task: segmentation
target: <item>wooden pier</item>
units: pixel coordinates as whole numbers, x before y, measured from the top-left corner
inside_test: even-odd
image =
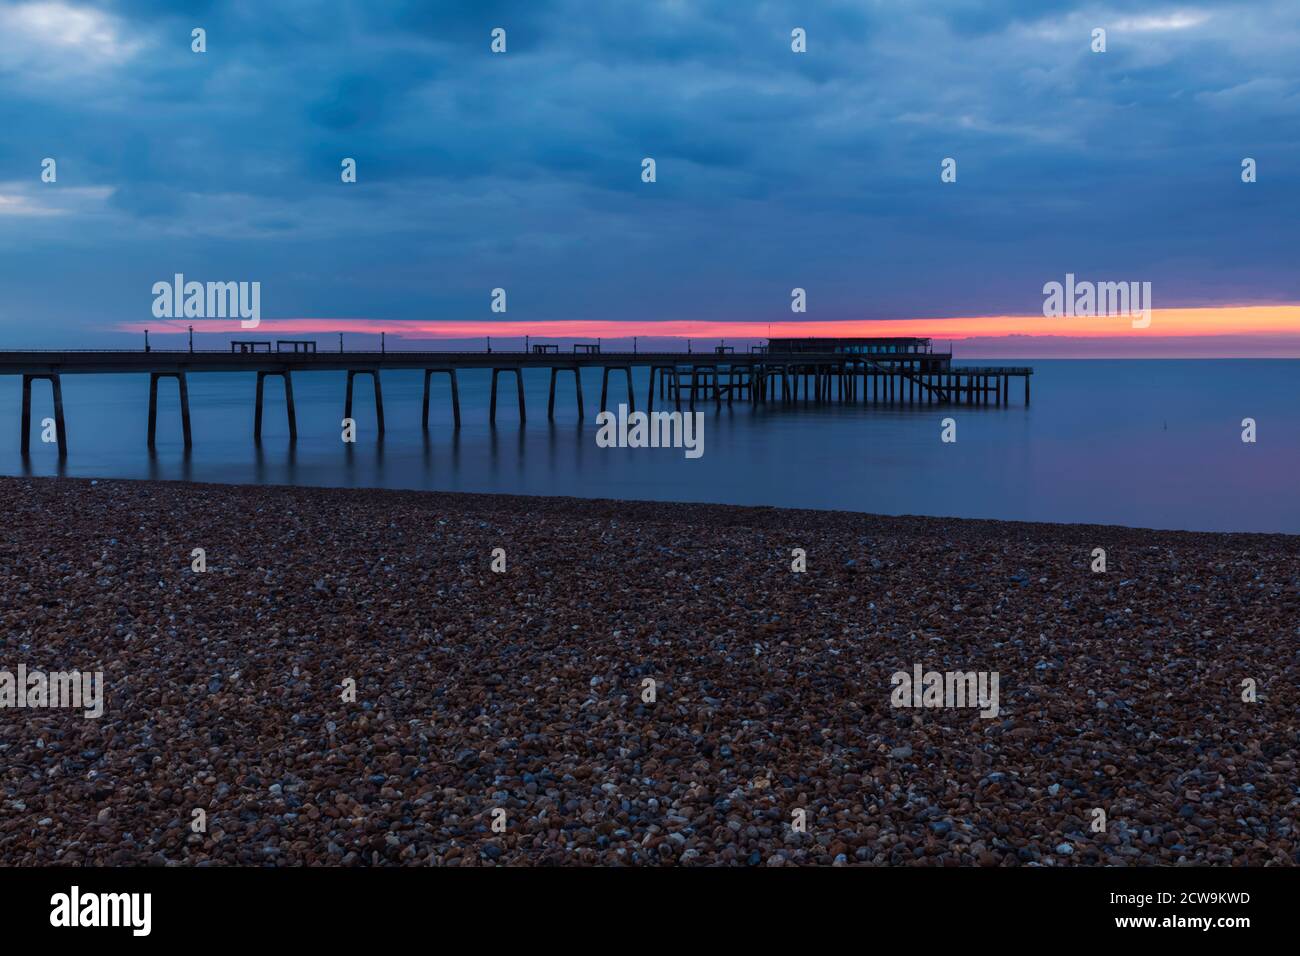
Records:
[[[412,369],[425,373],[421,428],[428,428],[431,376],[449,374],[454,425],[461,427],[458,372],[481,370],[492,374],[489,422],[495,426],[499,377],[505,372],[514,375],[520,424],[527,420],[522,371],[533,368],[551,371],[547,419],[555,419],[557,377],[562,372],[574,373],[577,418],[585,416],[581,372],[588,367],[602,369],[600,411],[607,409],[611,371],[625,378],[627,406],[636,411],[633,369],[647,368],[650,376],[644,411],[654,411],[656,397],[678,410],[710,402],[717,406],[741,401],[753,404],[833,403],[876,405],[1009,405],[1013,379],[1023,379],[1023,402],[1029,405],[1031,368],[954,366],[949,353],[934,353],[926,339],[772,340],[769,346],[740,354],[722,347],[710,353],[600,351],[599,346],[576,346],[570,354],[549,345],[525,351],[353,351],[321,352],[299,340],[281,342],[275,352],[254,342],[232,351],[126,350],[0,351],[0,375],[21,376],[22,398],[20,429],[22,455],[29,455],[32,382],[44,379],[52,384],[59,456],[68,454],[60,376],[67,374],[149,374],[148,447],[155,447],[159,379],[176,378],[185,447],[192,447],[187,375],[192,372],[256,372],[253,439],[260,442],[265,378],[272,376],[283,379],[290,440],[297,437],[292,377],[295,372],[342,371],[347,373],[343,418],[351,418],[354,380],[358,374],[372,377],[378,433],[382,438],[385,426],[381,382],[383,370]]]

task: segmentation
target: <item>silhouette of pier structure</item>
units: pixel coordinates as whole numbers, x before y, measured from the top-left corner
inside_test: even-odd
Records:
[[[352,418],[354,380],[359,374],[372,377],[378,435],[385,433],[381,371],[403,369],[424,371],[421,428],[429,427],[430,384],[433,374],[448,374],[454,427],[461,427],[458,372],[491,372],[489,424],[496,424],[499,377],[514,375],[520,424],[526,421],[523,370],[550,369],[547,419],[554,420],[559,374],[574,374],[577,418],[585,418],[581,372],[590,368],[602,369],[600,411],[608,409],[611,372],[625,384],[628,410],[637,410],[633,370],[649,369],[649,386],[643,411],[654,412],[656,399],[678,411],[711,402],[716,406],[742,401],[754,404],[833,403],[879,405],[1009,405],[1013,379],[1023,379],[1024,405],[1029,405],[1031,367],[953,365],[951,352],[937,352],[925,338],[775,339],[742,353],[722,344],[709,352],[606,351],[598,344],[577,344],[567,353],[552,345],[535,345],[524,351],[318,351],[313,340],[277,340],[274,352],[269,341],[235,340],[228,351],[128,350],[0,351],[0,373],[22,377],[21,452],[29,454],[32,382],[42,380],[51,382],[59,457],[68,454],[60,376],[68,374],[149,374],[148,447],[155,446],[159,379],[177,379],[184,445],[192,448],[187,375],[192,372],[256,372],[253,440],[261,440],[266,377],[283,379],[290,441],[298,437],[292,381],[293,372],[346,371],[344,418]]]

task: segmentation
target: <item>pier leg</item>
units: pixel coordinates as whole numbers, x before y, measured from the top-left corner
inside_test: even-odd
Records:
[[[29,453],[30,445],[31,384],[31,377],[25,374],[22,377],[20,424],[20,442],[21,454],[26,457]]]
[[[50,378],[54,408],[54,415],[59,458],[67,458],[67,440],[65,426],[60,375],[54,374]]]
[[[349,371],[348,369],[344,418],[353,418],[354,377],[359,374],[368,374],[372,376],[374,391],[377,428],[378,437],[382,438],[385,431],[385,423],[382,400],[382,391],[379,370],[358,369]],[[287,370],[283,373],[286,387],[286,397],[291,395],[290,372]],[[290,416],[291,422],[295,419],[291,410]],[[424,418],[427,425],[427,413]],[[428,385],[426,376],[426,393]],[[291,424],[291,432],[295,430]],[[427,395],[426,397],[426,412],[427,410]]]
[[[449,374],[451,389],[452,404],[455,427],[460,428],[460,410],[458,394],[458,384],[455,368],[425,369],[424,391],[422,413],[422,427],[427,430],[428,422],[428,414],[431,389],[430,382],[432,374],[442,372]]]
[[[491,425],[495,425],[495,420],[497,404],[497,389],[499,370],[493,368],[491,380],[490,414],[489,419]]]
[[[430,392],[431,369],[424,369],[423,388],[422,417],[422,429],[427,431],[428,427]]]
[[[581,382],[581,368],[576,366],[571,368],[564,368],[552,367],[552,372],[548,405],[548,420],[554,421],[554,413],[555,391],[559,371],[572,371],[575,377],[575,390],[579,421],[584,418],[583,400]]]
[[[655,395],[655,379],[656,367],[652,365],[649,370],[650,378],[647,399],[647,407],[646,412],[648,416],[653,411],[653,403]]]
[[[147,437],[147,446],[151,449],[155,448],[159,381],[164,377],[175,377],[178,384],[178,394],[184,442],[184,446],[187,450],[192,448],[192,437],[189,408],[187,381],[185,372],[178,373],[150,373],[149,406]]]
[[[184,448],[188,450],[192,448],[192,439],[190,413],[186,372],[182,372],[177,376],[182,424]]]
[[[290,442],[296,442],[297,437],[296,420],[296,411],[292,385],[291,372],[286,368],[282,375],[285,393]],[[378,387],[376,377],[376,389]]]
[[[155,448],[158,390],[159,373],[150,373],[148,422],[147,431],[147,447],[151,449]]]
[[[254,436],[255,442],[260,442],[261,438],[263,411],[264,388],[266,372],[260,370],[257,374],[255,406]],[[348,381],[349,387],[349,394],[348,411],[350,411],[351,377],[350,374]]]
[[[600,412],[606,412],[608,387],[609,371],[609,367],[603,367],[602,372],[602,380],[601,395]]]
[[[522,368],[514,369],[517,382],[517,393],[519,413],[519,420],[521,425],[525,424],[526,420],[526,413],[524,387],[522,377]],[[379,378],[376,377],[376,383]],[[629,383],[629,392],[630,390],[630,381]]]
[[[627,386],[628,406],[629,414],[635,410],[632,375],[632,367],[629,366],[624,369],[627,380],[626,384]]]
[[[1027,408],[1030,403],[1030,379],[1029,375],[1025,375],[1024,378],[1025,382],[1024,395],[1025,396],[1024,401]]]
[[[672,389],[675,400],[676,410],[681,412],[681,391],[680,374],[675,365],[672,372],[673,383]]]

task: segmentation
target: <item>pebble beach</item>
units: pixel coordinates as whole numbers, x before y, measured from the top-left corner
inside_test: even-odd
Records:
[[[1299,862],[1300,536],[1179,532],[702,505],[416,492],[77,479],[0,478],[4,532],[0,537],[0,670],[103,671],[103,716],[66,709],[0,709],[0,865],[568,865],[899,866],[1293,865]],[[891,674],[924,670],[997,672],[1000,710],[893,707]],[[792,571],[795,548],[806,553],[806,572]]]

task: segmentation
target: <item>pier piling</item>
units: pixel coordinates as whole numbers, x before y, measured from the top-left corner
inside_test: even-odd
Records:
[[[621,365],[613,366],[603,365],[601,400],[600,411],[605,412],[607,405],[607,396],[610,371],[619,370],[624,371],[626,378],[628,412],[635,411],[632,377],[632,367],[628,365]]]
[[[579,421],[585,418],[581,378],[581,368],[576,365],[572,366],[564,366],[552,367],[551,371],[548,402],[548,420],[553,421],[554,417],[555,396],[558,373],[562,371],[571,371],[574,375],[577,406]]]
[[[489,423],[495,426],[497,402],[497,388],[499,375],[503,372],[513,373],[516,377],[519,414],[519,419],[521,424],[525,423],[526,417],[524,390],[522,379],[522,370],[518,368],[500,368],[494,367],[492,371],[490,409]]]
[[[255,407],[254,436],[255,442],[260,442],[263,415],[264,395],[264,383],[267,376],[275,375],[283,377],[286,400],[286,407],[290,441],[295,442],[297,437],[296,424],[296,414],[293,394],[291,372],[287,369],[277,371],[265,370],[257,372]]]
[[[155,449],[158,393],[158,383],[161,378],[175,378],[177,382],[183,435],[184,448],[188,450],[192,448],[192,438],[186,373],[182,372],[151,372],[150,376],[148,425],[147,432],[147,448]]]
[[[25,457],[30,453],[31,401],[31,383],[35,380],[48,380],[51,384],[52,396],[54,408],[54,418],[59,458],[67,458],[67,444],[60,376],[56,373],[48,374],[22,374],[22,401],[20,431],[21,454]]]
[[[378,369],[348,369],[347,377],[344,418],[352,419],[354,377],[358,375],[371,374],[373,382],[378,436],[382,438],[385,433],[385,424],[380,374]]]
[[[461,423],[457,376],[455,367],[424,368],[423,385],[422,428],[427,431],[429,416],[430,388],[430,377],[436,373],[445,373],[449,375],[450,381],[454,426],[460,429]]]

